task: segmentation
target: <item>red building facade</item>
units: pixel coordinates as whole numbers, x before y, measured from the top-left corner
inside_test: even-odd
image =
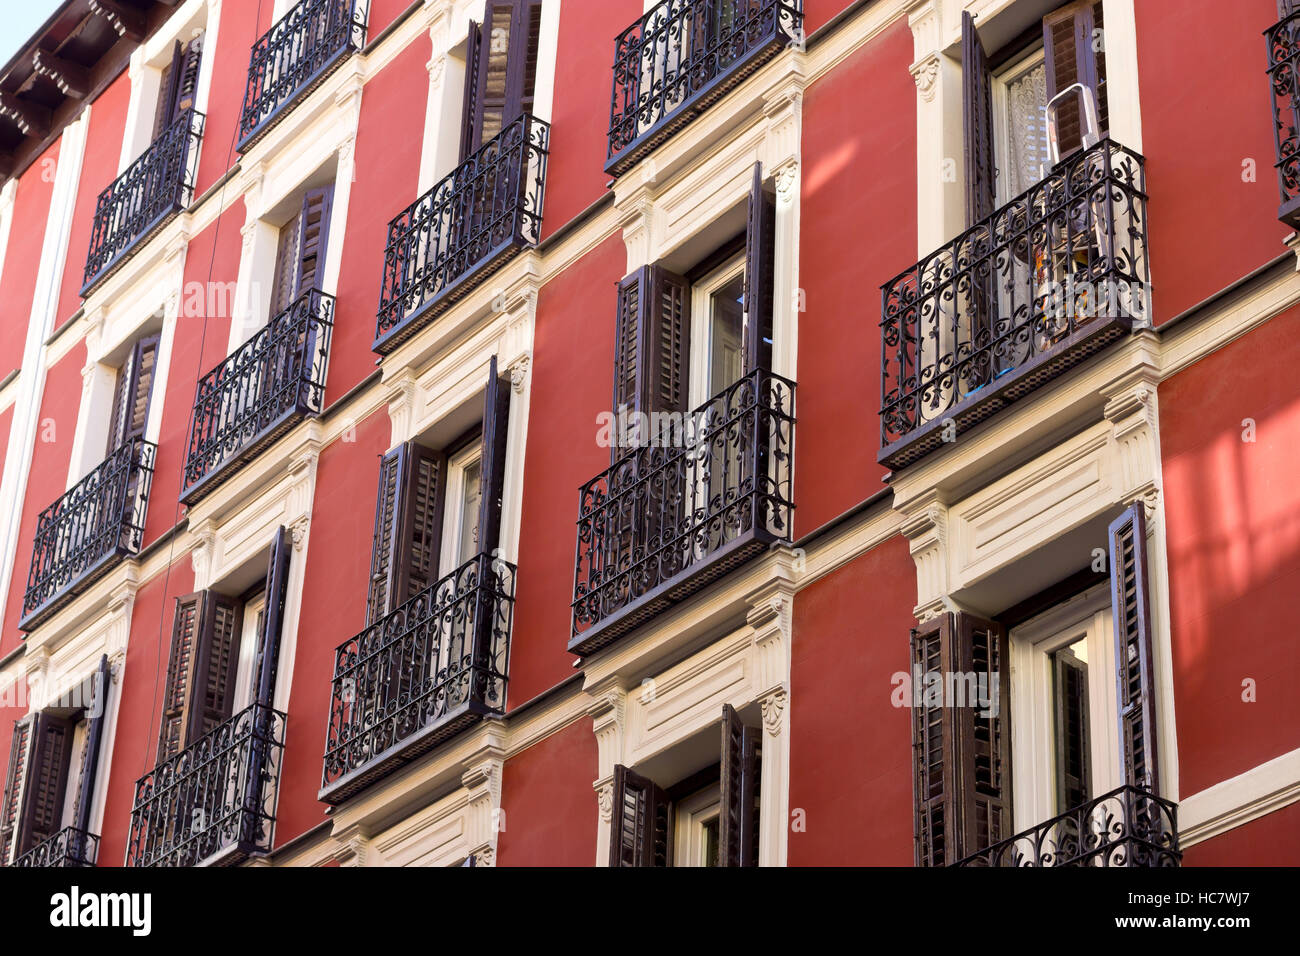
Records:
[[[1300,860],[1300,706],[1287,690],[1300,665],[1284,604],[1300,581],[1293,331],[1300,294],[1294,234],[1295,10],[1252,0],[1229,17],[1211,0],[473,0],[67,1],[0,74],[0,768],[0,861],[7,865],[1256,865]],[[1188,148],[1187,117],[1208,133]]]

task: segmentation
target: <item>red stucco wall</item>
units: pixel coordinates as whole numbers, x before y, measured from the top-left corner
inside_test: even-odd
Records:
[[[591,866],[595,861],[598,820],[596,795],[591,784],[597,773],[597,746],[590,718],[581,719],[508,760],[504,766],[502,782],[502,804],[504,829],[499,833],[497,863],[501,866]]]

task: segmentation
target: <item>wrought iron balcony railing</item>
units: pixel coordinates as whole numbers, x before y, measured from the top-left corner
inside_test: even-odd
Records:
[[[170,126],[98,197],[80,296],[85,297],[176,214],[188,206],[193,194],[204,116],[190,108]]]
[[[389,223],[374,350],[385,355],[422,326],[424,322],[443,312],[521,251],[539,242],[549,137],[549,124],[523,113]]]
[[[238,152],[246,151],[364,44],[366,23],[366,0],[302,0],[284,14],[252,47],[240,122]]]
[[[961,867],[1175,867],[1180,865],[1182,855],[1179,848],[1176,804],[1158,797],[1143,788],[1127,785],[1088,801],[1033,828],[991,846],[954,864]]]
[[[66,827],[14,860],[10,865],[14,867],[52,868],[74,867],[95,867],[99,848],[99,836],[74,827]]]
[[[20,630],[33,630],[87,586],[109,571],[121,558],[138,553],[142,543],[146,513],[156,451],[156,445],[138,438],[124,443],[81,480],[40,513],[19,626]]]
[[[205,865],[233,865],[260,851],[269,851],[273,833],[276,790],[283,749],[285,714],[255,703],[230,718],[137,781],[125,865],[175,867]]]
[[[616,38],[607,156],[605,172],[616,177],[684,126],[790,44],[802,39],[802,0],[662,0]]]
[[[1265,33],[1268,52],[1268,73],[1270,82],[1272,115],[1275,139],[1276,167],[1280,194],[1279,219],[1291,227],[1300,229],[1300,4],[1285,2],[1279,6],[1282,18]]]
[[[1107,139],[1056,164],[1044,179],[882,287],[882,388],[880,461],[893,469],[907,466],[1147,321],[1149,285],[1146,246],[1146,195],[1142,157]]]
[[[482,553],[448,574],[336,649],[320,800],[331,804],[340,803],[396,768],[435,747],[484,715],[504,710],[516,568]]]
[[[198,382],[184,470],[184,485],[180,498],[185,505],[193,504],[231,476],[242,465],[303,418],[322,412],[335,301],[333,297],[313,289],[307,291]]]
[[[792,513],[792,473],[794,430],[794,383],[762,369],[750,372],[690,414],[664,417],[650,428],[651,439],[619,458],[614,465],[581,487],[580,493],[570,651],[581,655],[595,651],[779,541],[790,541]]]

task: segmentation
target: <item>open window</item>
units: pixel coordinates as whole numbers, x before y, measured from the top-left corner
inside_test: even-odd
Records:
[[[761,751],[761,730],[744,724],[733,707],[723,705],[720,762],[666,788],[620,764],[614,770],[609,866],[617,867],[757,866]]]
[[[155,375],[160,336],[155,333],[144,336],[135,342],[121,366],[117,368],[106,451],[106,455],[110,455],[131,440],[144,437]]]
[[[487,0],[483,25],[470,21],[466,59],[467,67],[462,124],[460,156],[462,162],[522,113],[532,112],[541,24],[542,0]]]
[[[312,289],[320,289],[326,254],[332,208],[333,189],[331,185],[306,190],[303,196],[301,206],[279,229],[269,317],[274,318],[289,307],[298,298]]]
[[[175,41],[170,61],[163,68],[155,110],[152,139],[156,140],[190,110],[195,107],[203,47],[204,34],[197,30],[188,42]]]
[[[97,776],[100,769],[109,678],[108,658],[103,655],[95,672],[67,696],[15,722],[0,818],[0,863],[7,865],[67,828],[73,830],[64,849],[67,858],[86,864],[94,863],[90,831]]]

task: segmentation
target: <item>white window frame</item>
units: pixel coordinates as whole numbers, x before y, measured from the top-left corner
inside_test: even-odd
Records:
[[[442,539],[439,568],[441,574],[448,574],[460,566],[459,558],[466,529],[462,520],[466,473],[471,466],[481,463],[481,442],[472,442],[463,449],[449,456],[444,494]],[[455,509],[454,514],[449,513],[449,507],[454,503]],[[483,477],[480,468],[480,483]]]
[[[1016,195],[1009,191],[1009,176],[1005,174],[1006,161],[1010,154],[1009,86],[1040,65],[1045,66],[1045,50],[1041,39],[1013,60],[1004,65],[995,73],[990,75],[994,134],[995,207],[1003,206]],[[1050,171],[1045,168],[1040,171],[1040,180]],[[1046,122],[1046,108],[1042,121]]]
[[[1093,799],[1123,784],[1118,750],[1114,634],[1108,583],[1103,583],[1011,630],[1011,705],[1014,829],[1017,833],[1035,826],[1070,808],[1058,808],[1056,790],[1052,652],[1084,637],[1088,639],[1090,759],[1091,795]]]
[[[742,251],[691,285],[691,334],[688,383],[688,406],[692,409],[697,408],[717,394],[709,391],[709,378],[712,362],[711,336],[712,316],[711,307],[713,295],[736,277],[744,275],[746,253]]]
[[[677,867],[705,867],[706,840],[705,835],[705,826],[721,817],[721,793],[720,782],[709,785],[691,796],[677,802],[675,810],[673,856],[672,866]]]
[[[231,714],[237,714],[252,704],[257,690],[253,685],[255,677],[254,672],[259,640],[257,628],[257,616],[266,604],[266,591],[263,590],[243,604],[243,611],[238,659],[236,667],[236,680]]]

